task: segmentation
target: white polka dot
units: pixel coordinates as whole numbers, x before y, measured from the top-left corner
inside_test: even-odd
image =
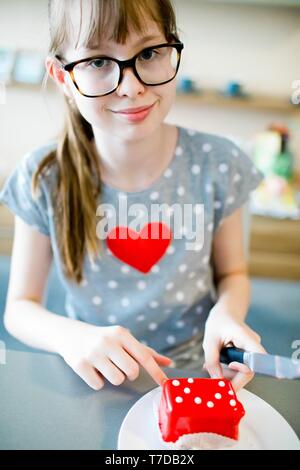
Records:
[[[171,282],[167,284],[165,288],[167,289],[165,290],[170,290],[174,287],[174,283],[172,282]]]
[[[116,316],[112,315],[109,315],[107,319],[109,323],[114,324],[118,321],[117,320]]]
[[[182,320],[178,320],[176,323],[176,327],[179,328],[183,328],[185,326],[185,322]]]
[[[220,387],[225,387],[225,382],[223,381],[219,381],[218,384]]]
[[[182,403],[183,402],[183,398],[179,396],[178,395],[175,399],[176,403]]]
[[[137,284],[137,288],[140,290],[144,290],[146,287],[146,282],[142,281],[139,281]]]
[[[206,286],[203,280],[202,279],[198,279],[200,280],[197,280],[196,284],[198,289],[201,291],[205,291],[206,287]]]
[[[196,175],[200,173],[200,166],[196,164],[194,164],[191,169],[192,173]]]
[[[235,199],[233,196],[229,196],[226,201],[228,205],[229,203],[229,205],[233,204],[233,203]]]
[[[221,163],[218,168],[220,169],[218,170],[222,173],[226,173],[228,170],[228,165],[225,163]]]
[[[185,188],[183,186],[179,186],[177,189],[177,193],[179,196],[183,196],[185,193]]]
[[[207,403],[207,407],[212,408],[214,407],[214,403],[212,401],[208,401]]]
[[[193,336],[194,335],[197,335],[199,332],[199,327],[194,327],[192,331]]]
[[[207,193],[211,193],[213,190],[213,186],[210,184],[206,184],[205,188]]]
[[[220,393],[216,393],[215,396],[215,398],[219,400],[220,398],[221,400],[222,396]]]
[[[179,272],[184,273],[187,269],[187,265],[185,264],[181,264],[183,265],[180,265],[178,269],[179,269]]]
[[[184,393],[187,394],[189,394],[191,390],[190,389],[189,387],[185,387],[184,389]]]
[[[194,383],[194,379],[192,378],[188,378],[187,382],[188,380],[188,383]]]
[[[97,296],[94,296],[92,300],[93,304],[95,305],[99,305],[103,302],[102,301],[101,297]]]
[[[168,344],[172,345],[175,344],[176,340],[174,336],[172,335],[168,335],[170,336],[167,336],[166,340]]]
[[[171,313],[172,309],[168,308],[164,310],[164,313],[167,314]]]
[[[203,257],[202,261],[205,265],[206,264],[209,262],[209,256],[207,255]]]
[[[172,380],[172,384],[175,386],[179,386],[180,385],[180,381],[175,379],[176,380]]]
[[[140,322],[145,320],[145,315],[138,315],[136,318],[137,321]]]
[[[202,148],[203,152],[207,153],[211,151],[212,149],[212,145],[210,143],[206,143],[204,144],[203,144]]]
[[[229,403],[230,403],[230,406],[236,406],[236,401],[233,399],[231,399]]]
[[[230,391],[229,389],[228,394],[232,396],[234,395],[234,392],[231,390]]]
[[[209,223],[211,224],[208,224],[207,229],[210,233],[213,229],[213,223]]]
[[[154,265],[151,269],[151,272],[154,273],[158,273],[160,271],[160,267],[158,265]]]
[[[159,197],[159,193],[157,192],[152,192],[150,195],[150,199],[153,200],[157,200]]]
[[[196,404],[201,404],[202,401],[200,397],[196,397],[195,396],[194,401]]]
[[[121,268],[122,273],[124,274],[128,274],[130,270],[130,269],[127,265],[123,265]]]
[[[130,300],[127,298],[125,297],[121,299],[121,305],[124,307],[128,307],[130,304]]]
[[[84,279],[80,282],[80,286],[82,287],[86,287],[88,285],[88,281],[85,279]]]
[[[167,251],[166,249],[167,254],[172,254],[176,251],[175,250],[174,246],[170,245],[167,249]]]
[[[203,309],[204,308],[200,305],[196,307],[196,312],[198,313],[202,313]]]
[[[237,149],[234,149],[232,150],[232,154],[234,157],[238,157],[239,155],[239,153]]]
[[[170,178],[171,177],[173,173],[171,169],[169,167],[164,173],[164,175],[166,178]]]
[[[153,309],[158,307],[159,303],[157,301],[153,300],[154,301],[151,301],[149,305],[151,309],[152,307]]]
[[[183,292],[179,291],[177,292],[176,293],[176,300],[180,302],[181,301],[185,298],[183,297],[185,297]]]
[[[148,325],[149,330],[154,331],[156,330],[158,325],[156,324],[158,323],[153,322]]]
[[[220,209],[222,206],[221,202],[217,200],[217,201],[214,202],[214,208],[216,209]]]
[[[118,284],[116,281],[112,280],[108,282],[108,286],[110,289],[114,289],[117,288]]]
[[[95,272],[99,272],[100,271],[100,267],[99,266],[95,264],[91,264],[91,270]]]
[[[188,274],[188,278],[191,279],[193,279],[196,275],[196,273],[195,272],[191,272]]]
[[[175,153],[177,156],[181,156],[183,154],[183,150],[179,145],[176,149]]]
[[[237,172],[234,176],[233,181],[235,182],[239,182],[241,179],[241,175],[238,173]]]

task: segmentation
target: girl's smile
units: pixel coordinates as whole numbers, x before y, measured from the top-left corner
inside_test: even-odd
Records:
[[[133,123],[138,123],[144,121],[148,116],[151,112],[156,104],[156,102],[154,102],[154,103],[148,106],[143,106],[135,108],[130,108],[122,110],[114,111],[112,109],[112,112],[122,119],[124,119]]]

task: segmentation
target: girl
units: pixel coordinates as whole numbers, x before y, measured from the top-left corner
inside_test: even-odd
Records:
[[[51,42],[50,53],[46,61],[47,70],[66,98],[66,125],[58,141],[37,149],[25,157],[6,183],[0,198],[16,215],[10,280],[4,321],[8,331],[28,345],[58,353],[91,388],[101,389],[105,379],[118,386],[126,379],[136,380],[141,365],[159,385],[166,377],[161,367],[171,365],[171,358],[176,366],[190,369],[202,366],[201,347],[203,342],[205,366],[211,376],[219,377],[223,375],[219,359],[219,349],[230,343],[250,351],[263,352],[259,336],[244,323],[249,301],[249,284],[243,252],[241,207],[261,178],[249,159],[228,139],[165,124],[164,120],[175,99],[176,79],[183,45],[179,39],[173,10],[169,0],[65,0],[52,0],[49,5]],[[55,263],[66,292],[66,317],[56,315],[43,307],[42,298],[52,258]],[[177,208],[193,207],[192,214],[204,217],[203,241],[199,243],[199,226],[192,249],[188,248],[185,222],[177,235],[172,225]],[[140,229],[150,228],[151,235],[138,238],[129,223],[114,223],[107,232],[107,237],[99,236],[96,214],[102,223],[108,222],[114,211],[119,218],[126,215],[120,205],[125,202],[140,218]],[[233,362],[230,367],[236,372],[232,384],[237,390],[251,379],[252,374],[246,366]],[[144,217],[154,204],[163,206],[170,220]],[[152,233],[154,227],[159,228],[156,238]]]

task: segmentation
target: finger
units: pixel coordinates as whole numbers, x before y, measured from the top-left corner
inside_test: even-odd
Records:
[[[256,339],[256,336],[259,340],[259,336],[252,330],[246,325],[246,327],[240,335],[239,333],[239,337],[237,337],[233,338],[233,344],[237,347],[243,349],[247,351],[255,352],[264,354],[267,353],[267,352],[263,346],[261,345],[260,341]]]
[[[74,368],[74,370],[81,378],[88,385],[95,390],[100,390],[104,385],[104,381],[100,374],[90,365],[87,363],[81,363],[81,364]]]
[[[232,370],[233,370],[237,372],[231,381],[233,387],[235,391],[237,391],[244,387],[245,385],[251,381],[254,376],[254,373],[244,364],[242,364],[237,362],[233,362],[228,365],[228,367]]]
[[[166,374],[162,371],[156,362],[148,348],[143,345],[138,341],[129,333],[123,337],[123,346],[132,357],[137,360],[138,363],[143,366],[143,367],[158,385],[162,385],[162,384],[167,378]]]
[[[219,349],[217,344],[211,340],[203,342],[203,346],[205,357],[205,367],[211,378],[216,378],[221,377],[223,376],[222,369],[220,363],[220,354]]]
[[[139,374],[139,365],[125,350],[120,348],[120,351],[113,351],[110,355],[110,359],[125,375],[130,381],[136,380]]]
[[[172,361],[172,359],[167,356],[161,354],[156,351],[152,348],[148,348],[152,356],[158,364],[164,366],[162,365],[167,365],[171,363]]]
[[[120,371],[116,365],[111,362],[109,358],[105,356],[101,356],[98,360],[96,359],[93,364],[94,366],[108,381],[117,386],[122,384],[123,383],[125,379],[125,375]]]

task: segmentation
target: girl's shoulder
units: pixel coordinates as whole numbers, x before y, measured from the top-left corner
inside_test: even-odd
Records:
[[[33,149],[25,154],[22,158],[20,162],[20,167],[31,172],[36,170],[45,158],[46,159],[51,153],[56,151],[57,147],[57,141],[50,141],[46,143]]]

